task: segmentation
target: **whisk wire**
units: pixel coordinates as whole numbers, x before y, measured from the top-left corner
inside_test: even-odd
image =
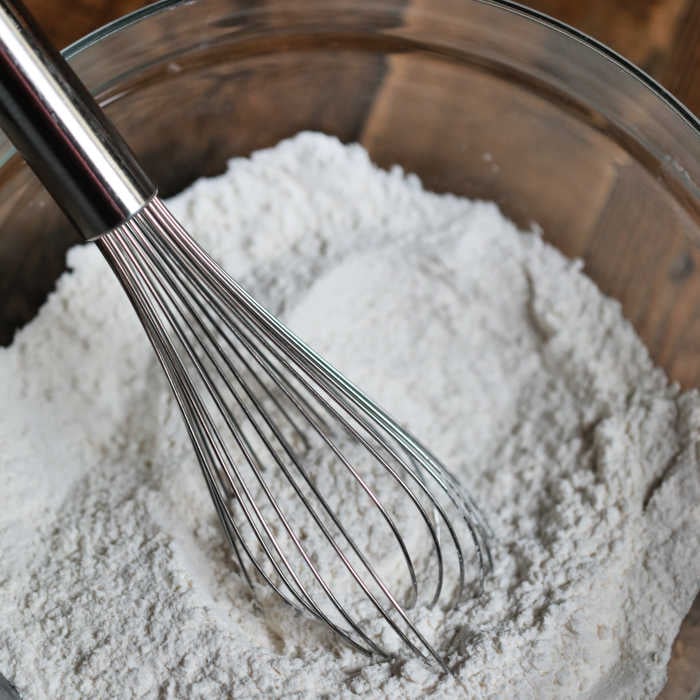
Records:
[[[168,234],[177,236],[177,243],[190,251],[197,262],[201,262],[212,275],[211,282],[219,282],[221,292],[243,311],[252,311],[256,322],[269,324],[268,329],[305,372],[321,371],[326,379],[351,402],[367,412],[404,448],[412,460],[420,463],[460,511],[473,539],[477,544],[477,553],[482,578],[491,565],[490,553],[486,545],[487,529],[478,509],[465,492],[461,492],[451,474],[427,449],[399,428],[389,416],[366,397],[332,367],[309,349],[263,308],[223,271],[191,240],[171,214],[165,208],[162,223],[168,225]],[[461,598],[465,576],[461,549],[449,519],[437,504],[438,510],[455,546],[459,550],[460,566],[460,587],[455,597]],[[392,449],[392,456],[413,479],[417,486],[429,495],[424,479]],[[373,427],[348,405],[342,405],[343,409],[359,422],[381,443],[381,437]],[[274,349],[263,336],[258,341],[265,344],[277,361],[293,372],[287,359]],[[306,384],[305,388],[314,394],[314,398],[328,408],[328,404],[313,387]],[[221,304],[213,293],[209,302]],[[247,322],[248,329],[254,324]],[[355,437],[362,439],[356,432]]]
[[[432,484],[463,519],[477,554],[480,586],[490,563],[485,524],[472,501],[460,493],[453,477],[424,447],[401,429],[392,419],[267,312],[203,252],[157,198],[140,213],[97,242],[127,292],[153,344],[181,410],[215,508],[247,582],[254,585],[247,565],[286,602],[318,618],[360,651],[383,656],[390,655],[338,596],[285,512],[265,472],[274,465],[353,582],[401,642],[424,659],[433,659],[446,669],[445,660],[405,612],[418,601],[419,587],[415,562],[396,521],[368,481],[336,441],[337,435],[345,435],[386,473],[416,511],[426,529],[432,555],[436,557],[437,583],[427,605],[437,604],[444,586],[445,562],[440,532],[442,522],[453,548],[458,573],[453,598],[462,598],[466,580],[465,556],[460,538]],[[325,446],[377,513],[396,542],[408,574],[410,595],[404,606],[335,511],[306,467],[303,455]],[[284,549],[284,538],[311,576],[307,585]],[[214,409],[234,441],[228,445],[210,409]],[[324,595],[323,604],[309,588],[313,581]],[[250,477],[261,491],[256,497],[247,483]],[[239,524],[233,514],[238,509],[244,519]],[[194,384],[195,378],[205,390],[203,396]],[[432,508],[431,516],[423,502],[425,498]],[[314,436],[319,442],[317,447],[308,440]]]
[[[212,436],[218,436],[212,421],[187,376],[173,370],[181,360],[157,321],[157,315],[148,297],[144,295],[136,287],[128,293],[139,305],[141,319],[149,335],[153,339],[157,354],[165,369],[167,378],[183,410],[188,430],[204,473],[208,488],[214,501],[217,512],[233,545],[241,566],[246,571],[236,543],[240,544],[257,572],[273,590],[291,605],[296,606],[262,568],[246,543],[244,537],[231,517],[215,484],[216,465],[229,460],[224,444],[218,446],[224,450],[220,454],[212,455]],[[280,579],[298,603],[311,614],[319,618],[355,647],[367,654],[367,648],[363,646],[325,614],[306,590],[282,551],[278,548],[277,553],[297,586],[290,584],[261,534],[242,497],[239,502],[260,544]],[[111,241],[101,241],[119,278],[128,281],[134,281],[120,254],[125,248],[113,246]],[[380,647],[358,627],[346,611],[346,618],[351,626],[365,641],[375,653],[384,654]],[[267,525],[250,495],[246,493],[263,526]],[[229,471],[227,475],[237,497],[241,495]],[[277,546],[277,541],[268,528],[267,535],[273,546]],[[119,239],[115,234],[115,241],[121,244],[130,242]],[[149,280],[145,285],[154,291]],[[327,590],[329,597],[334,600],[332,592]],[[247,572],[246,579],[251,582]],[[314,565],[308,562],[312,570]]]
[[[310,612],[320,617],[329,624],[337,631],[343,632],[343,636],[348,637],[347,632],[340,629],[323,614],[318,606],[298,579],[287,559],[281,550],[245,485],[239,474],[218,434],[213,428],[210,417],[202,414],[201,405],[198,418],[211,429],[211,433],[218,439],[221,454],[215,455],[221,464],[224,457],[227,477],[234,491],[239,492],[235,484],[229,468],[232,468],[236,475],[236,481],[243,490],[255,512],[258,520],[264,529],[268,539],[272,544],[298,588],[307,605],[303,606]],[[312,564],[308,555],[298,540],[272,495],[267,484],[260,480],[261,485],[264,489],[278,516],[283,523],[289,536],[294,542],[314,575],[322,586],[326,594],[338,609],[341,614],[357,633],[361,635],[375,653],[381,653],[381,649],[355,625],[348,611],[339,604],[327,583],[321,577],[317,569]],[[385,618],[409,647],[417,654],[424,655],[396,625],[363,582],[359,574],[350,563],[342,551],[333,541],[329,533],[314,511],[310,509],[311,514],[335,548],[336,552],[343,561],[366,594],[372,601],[377,609]],[[225,410],[225,405],[218,391],[203,371],[201,363],[194,355],[189,345],[184,345],[186,350],[197,368],[201,378],[207,383],[207,387],[216,399],[220,410],[225,418],[230,418]],[[159,302],[161,309],[173,326],[177,335],[183,343],[187,342],[169,308],[161,302],[161,298],[158,294],[150,278],[146,278],[149,290]],[[365,564],[375,580],[390,600],[393,607],[398,610],[408,625],[412,627],[405,613],[376,574],[367,560],[363,558],[363,563]],[[228,419],[228,425],[247,459],[255,462],[250,447],[235,426]],[[276,563],[266,543],[251,518],[250,513],[242,501],[246,517],[253,527],[257,538],[270,560]],[[278,567],[275,567],[278,574],[285,583],[286,587],[296,594],[295,588],[291,586]],[[344,534],[357,553],[361,556],[361,552],[343,529]],[[173,297],[167,288],[163,291],[171,302],[176,303]],[[140,237],[140,230],[129,230],[134,237]],[[188,391],[190,400],[194,397],[196,405],[201,402],[196,401],[196,394]],[[218,510],[221,518],[221,511],[225,509],[217,497],[216,501],[220,504]],[[213,488],[213,483],[210,475],[208,482],[211,491]],[[268,444],[269,452],[276,458],[275,452]],[[433,649],[432,654],[437,660],[442,661]],[[425,646],[430,650],[427,640],[421,639]],[[299,490],[298,492],[309,508],[308,503]],[[252,560],[252,555],[246,546],[246,552]],[[134,254],[128,255],[134,263]],[[285,474],[290,477],[289,473],[285,469]],[[267,582],[272,583],[266,575]],[[185,319],[185,323],[189,324],[189,320]],[[294,596],[299,600],[299,594]],[[413,632],[420,637],[419,632]],[[241,404],[243,410],[247,409]],[[272,586],[278,591],[277,586]],[[142,268],[141,273],[146,272]],[[206,461],[212,461],[211,457]],[[205,345],[204,350],[208,353]]]
[[[393,606],[402,616],[405,622],[409,622],[407,617],[389,591],[378,576],[357,545],[340,523],[337,517],[310,480],[287,443],[267,414],[261,414],[309,485],[354,551],[361,560],[374,580],[378,584]],[[236,392],[231,391],[245,413],[246,417],[255,427],[273,458],[293,485],[300,498],[333,547],[338,555],[367,595],[372,599],[380,613],[385,613],[364,583],[356,570],[351,564],[341,549],[337,546],[326,527],[297,486],[296,482],[291,475],[263,434],[256,422]],[[389,522],[407,558],[415,586],[415,574],[408,553],[395,525],[377,498],[366,485],[351,465],[329,440],[329,445],[362,485]],[[225,403],[218,390],[203,370],[201,363],[191,354],[190,359],[194,361],[201,378],[205,381],[209,390],[215,398],[217,405],[229,428],[236,435],[240,436],[240,432],[232,422],[232,418],[226,411]],[[268,487],[260,481],[280,518],[284,523],[288,533],[298,547],[303,550],[282,512],[272,497]],[[249,444],[244,437],[239,437],[242,441],[241,446],[247,459],[256,462]],[[224,381],[227,381],[220,368],[214,361],[206,345],[202,344],[202,348],[215,367]],[[200,323],[200,329],[217,347],[214,340],[204,325]],[[166,288],[164,292],[172,304],[178,303],[171,292]],[[157,257],[151,259],[152,264],[160,268],[161,258]],[[166,307],[165,311],[171,324],[176,324],[175,320]],[[132,236],[141,237],[142,233],[137,230],[131,230]],[[249,392],[248,388],[239,376],[239,382],[245,391]],[[311,565],[305,553],[301,554],[316,574],[316,569]],[[184,320],[192,332],[195,332],[186,316]],[[193,311],[183,296],[181,303]],[[393,627],[393,623],[387,616],[387,620]],[[222,355],[224,361],[228,362],[226,357]],[[397,634],[401,631],[396,628]],[[229,456],[226,461],[231,461]],[[233,372],[237,371],[232,367]],[[194,335],[199,338],[202,336]]]
[[[436,530],[423,506],[410,490],[405,482],[380,453],[312,386],[301,376],[297,376],[299,383],[355,438],[388,470],[407,496],[413,501],[430,533],[437,558],[438,572],[436,589],[430,605],[435,604],[439,598],[443,581],[443,561]],[[274,379],[287,397],[309,422],[316,432],[355,478],[380,511],[391,529],[407,563],[415,598],[408,604],[410,608],[417,598],[417,583],[414,566],[396,525],[379,500],[356,470],[332,441],[326,430],[322,430],[307,413],[309,404],[300,405],[300,396],[290,392],[290,386],[279,373],[275,373]],[[361,554],[324,499],[316,489],[282,437],[277,433],[278,439],[283,443],[288,454],[323,506],[357,554]],[[261,367],[269,372],[275,371],[260,353],[256,352],[256,344],[250,341],[234,319],[226,318],[230,325],[234,328],[237,340],[244,343],[248,351],[254,354]],[[202,313],[207,316],[218,331],[226,344],[238,355],[238,351],[226,332],[212,319],[206,306],[195,296],[196,301]],[[284,367],[294,370],[285,359],[268,344],[267,348]],[[225,315],[228,311],[215,296],[206,300]],[[217,349],[225,363],[229,364],[228,359],[203,325],[204,332]],[[384,446],[395,460],[407,468],[397,453],[389,446]],[[275,433],[275,425],[263,411],[262,417]],[[255,403],[255,399],[247,385],[239,380],[243,389]],[[168,267],[172,266],[169,256],[164,255]],[[460,547],[456,537],[452,533],[455,546]],[[349,414],[361,422],[361,417],[356,414]],[[198,283],[197,276],[188,282]],[[443,518],[448,516],[438,508]],[[463,581],[464,573],[462,568],[460,580]],[[161,249],[161,253],[167,253],[167,249]],[[374,437],[379,440],[379,435],[375,432]],[[154,262],[159,265],[157,257]],[[314,411],[314,419],[318,416]]]
[[[394,420],[331,366],[309,348],[268,312],[208,256],[191,238],[163,204],[153,211],[154,221],[158,222],[166,234],[173,237],[177,245],[188,251],[192,259],[199,264],[199,269],[228,301],[235,308],[244,316],[248,315],[253,318],[253,323],[265,328],[269,333],[299,365],[318,379],[319,375],[350,402],[369,415],[421,465],[461,511],[477,549],[482,577],[493,564],[487,542],[490,531],[473,499],[459,487],[454,477],[425,446],[397,426]]]
[[[431,533],[438,559],[439,580],[433,603],[440,595],[442,577],[442,563],[438,543],[438,538],[423,507],[397,473],[365,438],[350,425],[322,395],[300,375],[296,378],[311,395],[328,411],[357,439],[387,468],[409,498],[414,502]],[[244,342],[248,350],[255,355],[262,367],[273,374],[276,381],[296,408],[306,415],[310,405],[298,395],[292,396],[288,390],[289,386],[284,377],[275,371],[264,357],[257,352],[255,342],[248,340],[244,332],[233,318],[226,318],[234,329],[237,339]],[[287,360],[263,337],[257,337],[257,342],[262,343],[278,362],[291,371],[295,371]],[[351,411],[349,407],[343,406],[344,411],[363,426],[378,441],[382,441],[379,435],[356,411]],[[218,298],[206,289],[201,289],[207,297],[208,303],[218,307],[219,312],[223,314],[229,313]],[[390,454],[407,472],[411,471],[403,460],[390,445],[383,445]],[[345,459],[331,442],[327,434],[319,433],[340,459]],[[345,463],[357,480],[362,479],[351,466]],[[225,339],[231,347],[234,347],[227,335],[223,333]],[[443,518],[447,518],[446,513],[438,508]],[[194,275],[192,281],[203,285]],[[380,502],[373,496],[375,503],[381,508]],[[459,547],[456,537],[453,536],[455,546]],[[247,330],[251,330],[251,323],[246,323]],[[303,408],[296,403],[301,400],[304,404]],[[201,308],[206,314],[206,306]],[[314,417],[318,419],[318,414],[314,412]]]
[[[289,457],[352,549],[358,557],[372,578],[408,626],[412,633],[419,637],[429,650],[430,646],[413,626],[405,612],[378,575],[375,569],[363,554],[355,542],[346,530],[311,480],[294,454],[290,446],[266,413],[262,412],[261,415],[284,448]],[[418,653],[420,653],[396,625],[365,584],[358,572],[351,564],[343,552],[334,541],[330,533],[301,491],[286,466],[281,461],[252,416],[239,399],[239,405],[245,413],[247,419],[254,425],[270,454],[293,486],[305,506],[353,577],[374,604],[376,608],[402,638],[408,644]],[[400,536],[396,525],[377,497],[367,485],[357,471],[325,433],[314,424],[314,427],[324,440],[327,445],[361,485],[380,511],[391,528],[404,555],[409,568],[414,590],[417,598],[417,583],[413,564],[404,542]],[[217,396],[217,401],[224,417],[229,422],[231,417],[225,412],[222,401],[214,384],[209,384],[208,389]],[[255,399],[246,384],[238,377],[240,385],[255,403]],[[202,324],[201,329],[210,340],[215,343],[208,330]],[[431,526],[421,504],[417,500],[416,505],[421,508],[427,524]],[[287,394],[301,412],[305,409],[297,404],[294,397]],[[161,258],[157,257],[152,260],[154,264],[159,265]],[[202,345],[203,349],[212,360],[211,356],[206,346]],[[249,447],[246,452],[246,458],[252,458]],[[175,302],[168,290],[165,291],[171,301]],[[222,358],[228,365],[228,360],[222,352]],[[379,455],[372,449],[373,454],[381,459]],[[432,651],[433,656],[440,660],[436,653]],[[225,335],[226,340],[230,343],[230,339]],[[234,392],[234,396],[238,399],[238,395]],[[282,517],[281,513],[278,509],[278,515]],[[387,469],[391,467],[386,462]],[[218,365],[216,369],[220,372]],[[229,428],[234,428],[229,424]]]
[[[264,357],[255,352],[255,344],[251,342],[233,320],[227,318],[233,326],[237,337],[255,357],[261,368],[270,374],[293,405],[309,422],[316,432],[350,472],[379,510],[392,531],[402,551],[409,570],[413,588],[417,597],[417,584],[414,566],[396,524],[381,502],[352,465],[331,440],[327,428],[323,428],[318,414],[310,409],[308,403],[290,391],[291,387],[281,374],[275,373],[273,368],[266,362]],[[360,557],[361,553],[347,533],[330,507],[311,481],[288,443],[268,414],[261,410],[251,389],[240,377],[221,347],[204,325],[200,324],[201,330],[212,343],[222,360],[235,375],[242,389],[259,410],[263,419],[282,445],[286,452],[336,525]],[[220,338],[237,356],[242,357],[229,336],[211,316],[209,309],[195,296],[196,304],[220,334]],[[374,455],[389,469],[379,454],[373,451]],[[187,283],[183,282],[183,286],[187,291],[193,292]],[[246,417],[254,423],[254,419],[246,412]],[[313,390],[304,381],[300,379],[308,389]],[[333,409],[324,401],[324,405],[330,410]],[[244,360],[248,369],[252,371],[250,365]],[[188,311],[193,312],[192,308],[188,304]],[[369,449],[374,449],[369,444],[365,443]],[[214,298],[209,303],[217,303]],[[220,374],[225,381],[223,375],[217,367]],[[422,506],[416,501],[417,507]],[[235,395],[230,386],[229,390]],[[169,260],[166,265],[172,264]],[[324,400],[318,395],[319,400]]]

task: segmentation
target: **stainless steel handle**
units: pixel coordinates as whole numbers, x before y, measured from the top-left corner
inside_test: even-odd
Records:
[[[106,117],[87,89],[57,50],[53,48],[24,6],[14,0],[0,0],[0,125],[53,197],[87,240],[96,238],[120,224],[137,212],[156,194],[156,188],[142,169],[132,152]]]

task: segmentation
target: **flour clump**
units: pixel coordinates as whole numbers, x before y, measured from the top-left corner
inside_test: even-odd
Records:
[[[0,474],[4,483],[0,532],[0,669],[27,698],[138,697],[299,697],[652,698],[663,686],[671,642],[698,589],[700,577],[700,397],[668,384],[615,302],[603,296],[576,261],[569,261],[534,232],[520,232],[492,204],[425,192],[416,176],[375,168],[364,149],[320,134],[304,133],[246,159],[233,159],[225,175],[197,182],[169,203],[186,228],[246,289],[434,450],[468,488],[493,528],[494,569],[480,598],[465,600],[455,611],[417,610],[421,624],[432,629],[456,674],[447,678],[413,659],[389,664],[369,661],[271,597],[256,598],[236,573],[174,400],[124,294],[94,245],[71,250],[68,271],[36,318],[0,354]]]

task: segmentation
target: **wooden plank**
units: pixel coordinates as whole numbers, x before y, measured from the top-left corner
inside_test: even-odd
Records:
[[[633,323],[657,364],[664,368],[671,378],[686,387],[700,386],[700,317],[695,304],[700,295],[700,253],[686,235],[690,225],[685,211],[667,207],[667,196],[654,178],[635,161],[618,165],[618,173],[583,253],[587,272],[604,292],[621,302],[625,316]]]
[[[479,68],[408,53],[391,56],[389,71],[367,120],[362,140],[378,163],[386,168],[397,162],[409,172],[417,173],[427,188],[497,202],[506,214],[525,229],[535,222],[549,235],[556,235],[555,244],[572,258],[582,255],[616,176],[614,160],[625,161],[623,149],[613,147],[612,159],[607,161],[603,154],[611,155],[611,145],[596,129],[581,130],[576,119],[536,95],[528,87],[519,87]],[[547,144],[546,148],[537,148],[538,143]],[[546,206],[548,202],[557,202],[557,206]]]
[[[696,700],[700,695],[700,596],[699,594],[684,623],[674,644],[668,674],[668,683],[660,695],[658,700]]]
[[[696,0],[691,0],[688,4],[685,12],[680,20],[674,40],[665,60],[659,62],[658,74],[661,81],[668,89],[686,104],[696,115],[700,115],[700,3]]]
[[[573,0],[528,0],[525,4],[565,22],[605,43],[638,65],[653,73],[658,71],[658,57],[666,55],[676,43],[679,21],[693,0],[611,0],[588,0],[584,3]]]
[[[62,48],[97,28],[124,15],[151,3],[143,0],[25,0],[26,5],[34,15],[57,47]]]

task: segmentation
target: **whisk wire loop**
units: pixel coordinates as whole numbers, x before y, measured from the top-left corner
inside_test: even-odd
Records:
[[[407,612],[418,604],[427,569],[435,581],[425,607],[436,605],[444,594],[448,563],[453,562],[451,605],[463,597],[467,583],[465,544],[457,528],[461,521],[476,554],[478,587],[491,564],[486,526],[474,503],[462,492],[453,476],[415,439],[253,299],[196,244],[157,197],[147,207],[97,242],[127,293],[153,345],[180,408],[217,513],[241,571],[251,587],[262,582],[292,606],[320,619],[359,651],[386,657],[395,652],[384,643],[388,633],[420,657],[447,667],[443,656]],[[376,522],[395,542],[409,585],[387,582],[387,564],[371,550],[369,535],[349,528],[324,491],[329,474],[347,489],[355,491]],[[426,547],[411,546],[401,520],[410,506],[425,532]],[[374,487],[377,472],[394,484],[390,506]],[[281,499],[280,482],[299,507],[292,513]],[[342,570],[348,574],[344,588],[335,586]],[[322,558],[321,551],[335,558],[342,569]],[[444,558],[449,541],[450,559]]]
[[[371,565],[339,522],[333,512],[311,482],[283,437],[267,414],[260,412],[307,481],[345,538],[366,567],[370,574],[390,601],[392,605],[408,623],[408,618],[388,589],[379,578]],[[192,348],[187,346],[188,357],[194,364],[200,376],[215,399],[217,406],[247,459],[252,462],[260,463],[254,454],[249,443],[235,425],[231,416],[226,409],[226,405],[219,391],[211,379],[204,371],[200,360],[196,357]],[[341,550],[334,541],[329,532],[300,490],[296,489],[302,501],[337,553],[358,583],[373,601],[378,610],[404,639],[406,643],[413,647],[409,639],[405,637],[391,619],[386,614],[362,580],[359,574]],[[285,528],[314,574],[318,579],[327,595],[332,596],[327,583],[321,579],[317,569],[311,563],[308,554],[301,545],[273,496],[269,486],[260,477],[260,471],[255,471],[259,481]],[[255,427],[266,446],[270,455],[276,461],[290,482],[296,487],[296,483],[289,472],[265,437],[254,419],[242,401],[239,394],[232,390],[233,395],[246,417]],[[409,564],[415,586],[415,575],[408,553],[395,525],[376,497],[363,482],[364,487],[389,521],[399,543],[403,548]],[[251,498],[251,503],[258,519],[262,524],[278,553],[283,559],[290,574],[294,575],[286,559],[277,546],[259,511]],[[181,341],[186,341],[171,311],[166,305],[163,310],[176,332]],[[237,482],[241,480],[225,447],[222,443],[220,446],[224,451],[227,467],[226,471],[229,482],[233,485],[233,479],[227,468],[233,467],[237,477]],[[163,293],[172,304],[181,304],[192,311],[185,297],[176,299],[171,291],[166,288]],[[334,451],[361,482],[361,480],[352,467],[337,449],[333,446]],[[161,258],[149,256],[150,263],[156,268],[161,270]],[[129,226],[130,234],[138,239],[144,237],[142,232]],[[215,342],[203,324],[200,329],[206,337]],[[206,345],[202,343],[202,349],[213,363],[212,356]],[[183,319],[190,331],[195,332],[188,317]],[[340,613],[351,622],[347,612],[339,608]],[[244,482],[241,482],[246,495],[250,498]],[[226,381],[220,368],[215,365],[222,378]],[[301,587],[305,597],[309,596]],[[241,382],[244,389],[248,391],[247,387]]]

